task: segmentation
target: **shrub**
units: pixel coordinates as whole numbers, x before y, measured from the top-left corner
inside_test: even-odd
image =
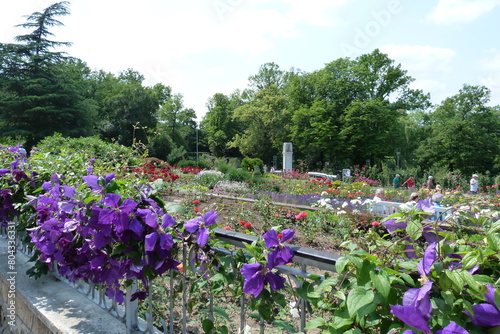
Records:
[[[230,181],[244,182],[245,181],[251,181],[253,177],[252,176],[248,171],[241,169],[234,168],[230,169],[226,175],[226,178]]]
[[[252,172],[256,169],[254,168],[258,166],[259,170],[263,170],[263,167],[264,165],[262,160],[258,158],[250,158],[246,157],[242,160],[241,167],[251,172]]]
[[[190,160],[181,160],[177,163],[177,167],[179,168],[192,167],[196,167],[197,165],[196,161]]]
[[[216,171],[202,171],[197,174],[195,178],[199,184],[199,185],[204,186],[210,189],[213,189],[218,182],[224,180],[224,174],[220,172]]]

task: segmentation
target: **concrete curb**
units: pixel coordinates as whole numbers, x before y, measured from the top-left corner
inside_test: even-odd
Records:
[[[37,279],[26,276],[26,272],[33,264],[28,262],[28,257],[17,251],[15,258],[15,271],[10,268],[8,262],[8,254],[7,239],[0,237],[0,333],[24,334],[28,333],[41,334],[57,333],[64,334],[78,334],[82,333],[103,334],[126,333],[126,325],[76,290],[52,275],[47,275]],[[15,311],[6,308],[15,300]],[[9,326],[14,323],[10,321],[12,312],[15,317],[15,326]],[[12,290],[15,290],[15,298],[12,298]]]

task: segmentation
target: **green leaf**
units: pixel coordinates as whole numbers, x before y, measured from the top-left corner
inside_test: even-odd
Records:
[[[364,285],[370,281],[370,273],[374,271],[376,266],[373,262],[366,260],[364,260],[361,267],[356,271],[357,281],[357,282],[359,286],[363,286]]]
[[[220,273],[218,273],[208,279],[211,281],[217,282],[218,281],[226,282],[227,281],[225,277]]]
[[[500,249],[500,238],[497,234],[493,234],[491,233],[486,236],[489,248],[490,248],[495,251],[499,251]]]
[[[349,314],[351,319],[357,311],[364,306],[372,302],[374,298],[374,294],[372,290],[366,290],[362,288],[356,288],[351,291],[347,297],[347,301],[346,301]]]
[[[495,233],[499,231],[500,231],[500,220],[498,220],[494,222],[491,227],[488,233]]]
[[[345,271],[344,270],[346,266],[349,262],[350,260],[346,257],[340,257],[340,258],[336,260],[335,266],[336,270],[337,273],[341,273]]]
[[[494,297],[494,301],[497,308],[498,309],[500,310],[500,289],[496,288],[498,289],[495,289]]]
[[[348,310],[344,307],[336,311],[334,314],[333,320],[333,324],[334,328],[339,329],[352,325],[353,321],[349,315]]]
[[[170,213],[180,213],[185,214],[186,212],[186,211],[183,206],[180,205],[176,203],[170,202],[166,203],[165,204],[165,210]]]
[[[379,273],[371,272],[370,275],[373,284],[378,292],[386,299],[388,298],[390,292],[391,286],[389,279],[387,275],[384,271],[379,271]]]
[[[451,271],[449,270],[445,270],[445,275],[450,279],[452,287],[457,293],[461,292],[464,286],[465,282],[463,278],[459,272],[455,270]]]
[[[413,240],[417,240],[422,234],[422,230],[423,228],[421,223],[419,222],[421,221],[410,220],[407,225],[407,226],[406,230],[408,234]]]
[[[357,329],[353,329],[349,330],[343,333],[346,334],[362,334],[361,330]]]
[[[316,319],[309,320],[307,324],[304,329],[314,329],[319,328],[325,324],[325,319],[321,318],[314,318]]]
[[[280,320],[277,320],[273,321],[273,326],[282,328],[290,332],[295,333],[297,332],[294,326],[287,321]]]
[[[214,308],[213,311],[217,314],[224,318],[228,321],[230,321],[230,317],[229,316],[226,312],[226,310],[219,308]]]
[[[321,280],[322,277],[320,275],[314,274],[310,274],[306,277],[309,279],[313,281],[317,281]]]
[[[463,269],[469,269],[473,267],[478,264],[478,254],[474,251],[475,252],[470,252],[465,255],[462,260],[462,265]]]
[[[202,327],[204,332],[208,334],[209,333],[214,329],[214,325],[212,321],[209,319],[203,319],[202,322]]]
[[[467,284],[469,289],[473,290],[475,294],[479,294],[481,292],[479,286],[478,286],[476,281],[472,275],[468,271],[464,270],[457,270],[461,275],[463,279],[466,283]]]

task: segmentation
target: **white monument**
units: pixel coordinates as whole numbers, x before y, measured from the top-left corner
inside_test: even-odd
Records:
[[[292,172],[292,164],[293,156],[292,143],[288,142],[284,142],[286,143],[283,143],[283,173]]]

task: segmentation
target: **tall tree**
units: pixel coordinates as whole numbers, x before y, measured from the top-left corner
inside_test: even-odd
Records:
[[[304,74],[291,82],[290,106],[293,113],[292,136],[294,144],[299,148],[298,157],[313,161],[321,160],[320,167],[326,159],[332,161],[338,169],[344,164],[364,164],[367,159],[377,162],[399,149],[397,141],[400,136],[397,124],[404,114],[401,110],[425,107],[429,97],[422,93],[409,88],[412,78],[386,55],[376,50],[369,54],[363,55],[354,60],[340,58],[328,64],[322,69],[310,74]]]
[[[496,159],[500,154],[500,119],[497,109],[486,106],[490,98],[490,90],[483,86],[464,85],[457,94],[444,100],[430,116],[431,121],[429,136],[422,142],[417,151],[418,162],[425,167],[440,166],[445,167],[453,171],[459,171],[467,173],[490,171],[494,171]]]
[[[208,111],[201,123],[210,152],[216,157],[220,157],[229,155],[234,156],[239,153],[228,147],[227,143],[238,133],[242,131],[243,126],[242,123],[233,118],[233,113],[235,109],[243,104],[243,103],[238,90],[229,96],[219,93],[214,94],[214,96],[210,98],[207,104]]]
[[[87,101],[84,76],[87,71],[85,64],[77,60],[66,58],[62,52],[53,51],[52,48],[72,44],[67,42],[58,42],[49,39],[52,34],[49,28],[62,25],[55,17],[69,15],[68,2],[64,1],[49,6],[41,12],[36,12],[27,17],[26,23],[19,25],[24,28],[33,29],[30,33],[14,38],[21,44],[0,44],[0,89],[4,92],[0,101],[0,116],[3,134],[14,136],[21,135],[27,139],[27,146],[31,146],[44,137],[55,132],[75,136],[91,134],[92,130],[93,105]],[[79,75],[77,68],[82,70]]]
[[[240,122],[247,125],[243,132],[237,133],[229,144],[232,147],[237,147],[244,156],[255,157],[261,158],[266,163],[271,163],[273,155],[278,154],[284,142],[289,140],[289,127],[291,116],[287,109],[287,100],[285,94],[273,85],[256,93],[252,101],[234,110],[234,118]]]
[[[94,81],[94,97],[98,104],[99,108],[99,122],[98,129],[100,134],[105,138],[118,140],[119,143],[129,146],[138,141],[148,145],[148,137],[151,132],[155,130],[157,122],[156,114],[160,106],[160,104],[165,98],[163,95],[168,93],[162,92],[157,88],[145,87],[141,84],[144,78],[139,72],[129,69],[120,73],[117,77],[112,74],[101,71],[94,73],[92,78]]]

